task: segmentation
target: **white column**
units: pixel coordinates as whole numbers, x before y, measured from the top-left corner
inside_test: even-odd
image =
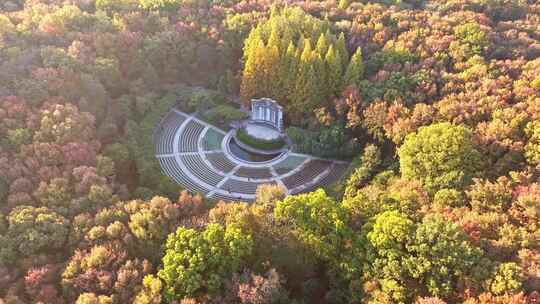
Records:
[[[278,128],[280,131],[284,131],[282,130],[283,126],[282,123],[283,115],[282,111],[277,112],[279,113],[278,124]]]

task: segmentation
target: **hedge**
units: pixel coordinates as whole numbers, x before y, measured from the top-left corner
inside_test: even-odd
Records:
[[[264,140],[255,138],[250,136],[243,128],[237,130],[236,134],[236,138],[244,144],[257,149],[264,150],[276,150],[281,149],[285,145],[285,141],[281,138],[276,140]]]

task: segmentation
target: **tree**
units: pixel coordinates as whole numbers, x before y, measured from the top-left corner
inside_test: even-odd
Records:
[[[343,66],[348,62],[349,62],[349,54],[346,46],[345,37],[344,33],[342,31],[339,36],[336,45],[336,50],[337,54],[341,57],[341,62]]]
[[[163,285],[160,279],[152,275],[146,275],[143,280],[143,289],[139,293],[134,300],[133,304],[158,304],[162,303],[162,298],[161,293]]]
[[[151,10],[158,10],[156,11],[162,10],[171,11],[171,12],[178,9],[182,3],[182,0],[139,0],[139,4],[141,8]]]
[[[251,43],[246,40],[246,46],[250,45],[249,52],[245,64],[241,82],[240,93],[244,101],[248,101],[255,97],[260,96],[265,93],[263,92],[264,80],[264,72],[262,63],[265,55],[265,47],[264,43],[260,38]]]
[[[356,195],[358,190],[369,180],[377,166],[379,166],[381,162],[381,155],[380,151],[377,146],[373,145],[368,145],[364,150],[361,156],[359,166],[355,168],[349,178],[346,182],[344,194],[345,198],[351,198]]]
[[[465,284],[478,283],[487,275],[482,260],[482,254],[481,250],[471,245],[463,231],[454,224],[448,223],[442,218],[438,216],[426,216],[416,229],[414,236],[407,246],[408,257],[404,260],[404,265],[410,276],[420,282],[430,295],[448,299],[457,288],[457,284]]]
[[[262,71],[264,78],[262,79],[264,88],[261,92],[266,96],[276,98],[282,94],[282,89],[279,85],[280,81],[279,79],[280,55],[278,45],[272,45],[269,43],[264,49],[264,55],[262,58]]]
[[[19,151],[20,147],[25,144],[29,144],[31,141],[31,134],[30,130],[26,129],[19,128],[19,129],[8,130],[7,139],[7,140],[13,151]]]
[[[342,75],[343,73],[342,68],[341,57],[334,50],[334,46],[331,44],[325,56],[325,62],[327,70],[328,79],[327,80],[327,85],[330,95],[328,96],[336,96],[341,92],[342,88]]]
[[[249,256],[253,247],[253,241],[251,235],[248,231],[243,231],[233,226],[224,227],[217,224],[210,224],[202,233],[192,229],[180,228],[167,238],[165,255],[163,259],[163,268],[158,272],[158,276],[164,283],[164,296],[169,301],[186,297],[192,297],[203,291],[207,291],[211,294],[217,293],[228,278],[235,272],[239,270],[241,266]]]
[[[522,270],[517,264],[512,262],[504,263],[499,265],[490,285],[490,290],[494,295],[499,295],[515,293],[521,290],[522,286],[523,278]]]
[[[372,223],[365,224],[362,229],[367,240],[366,256],[369,267],[366,270],[371,278],[376,279],[380,285],[381,290],[395,301],[404,301],[408,296],[409,292],[405,285],[406,273],[402,265],[403,260],[407,257],[406,245],[413,238],[414,228],[414,224],[406,215],[402,214],[398,211],[387,211],[378,215],[374,218]]]
[[[527,124],[525,131],[528,137],[528,142],[525,148],[525,155],[527,160],[530,164],[535,165],[540,168],[540,122],[536,121],[532,121]]]
[[[279,78],[281,82],[281,87],[283,91],[281,98],[283,98],[283,100],[287,100],[290,95],[294,93],[295,85],[295,81],[298,73],[298,69],[299,59],[297,56],[297,50],[291,40],[288,46],[284,55],[282,56],[279,69],[280,73]]]
[[[97,10],[103,10],[108,12],[115,11],[120,11],[124,10],[127,11],[132,10],[136,8],[139,1],[140,0],[96,0],[96,1],[95,5]],[[149,1],[143,1],[140,3],[147,3],[148,6]]]
[[[93,293],[82,293],[77,299],[76,304],[112,304],[113,300],[109,297],[103,295],[99,295],[99,296]]]
[[[79,295],[86,292],[94,293],[114,297],[123,302],[127,302],[133,298],[136,292],[136,287],[142,280],[144,276],[150,272],[151,266],[147,260],[143,260],[136,258],[131,260],[127,252],[119,242],[109,241],[101,245],[97,245],[85,250],[77,249],[67,264],[62,275],[62,279],[61,284],[64,291],[64,295],[69,299],[74,299]]]
[[[321,56],[323,56],[327,53],[329,45],[325,33],[322,33],[318,38],[316,45],[315,51]]]
[[[468,56],[478,55],[482,54],[486,47],[489,43],[486,32],[482,29],[480,25],[476,23],[467,23],[459,25],[455,28],[454,33],[461,43],[467,45],[470,50],[471,54]]]
[[[360,47],[359,47],[352,56],[345,73],[343,83],[345,86],[354,85],[358,86],[363,77],[364,72],[364,68],[362,62],[362,51]]]
[[[418,132],[407,135],[403,145],[399,148],[398,152],[400,159],[400,169],[403,177],[421,181],[428,191],[433,194],[438,190],[444,188],[449,188],[461,189],[465,186],[471,183],[473,177],[478,174],[481,166],[481,156],[472,143],[472,134],[470,130],[462,126],[458,126],[447,123],[439,123],[425,127],[421,127]]]
[[[53,178],[49,184],[41,181],[40,185],[34,194],[37,199],[45,206],[62,214],[67,214],[67,209],[71,203],[72,195],[73,191],[70,186],[68,180],[64,178]]]
[[[331,270],[339,279],[349,282],[355,279],[360,273],[362,256],[360,240],[351,228],[349,215],[345,209],[321,189],[314,192],[287,197],[282,201],[278,202],[274,210],[274,217],[290,226],[294,235],[301,241],[308,250],[312,254],[331,265]]]
[[[231,281],[231,285],[225,298],[230,298],[231,303],[254,304],[288,303],[292,301],[288,297],[287,291],[282,287],[283,280],[275,269],[271,269],[264,275],[258,275],[250,271],[246,270],[240,275],[235,274]]]
[[[305,39],[303,45],[304,43],[298,66],[298,72],[295,84],[293,95],[290,96],[291,102],[289,108],[293,117],[300,118],[306,111],[306,109],[312,109],[322,101],[321,88],[319,85],[319,79],[316,73],[316,61],[321,59],[312,49],[310,39]]]
[[[40,253],[52,253],[63,248],[66,243],[69,230],[69,220],[45,207],[38,208],[27,206],[19,206],[12,210],[8,217],[9,225],[7,235],[13,243],[21,256],[29,256]]]
[[[180,216],[180,209],[179,205],[171,203],[169,199],[163,197],[155,196],[149,202],[135,201],[126,204],[125,208],[130,214],[128,226],[135,237],[141,242],[143,251],[158,257],[162,254],[157,249],[165,240],[170,232],[174,231]]]

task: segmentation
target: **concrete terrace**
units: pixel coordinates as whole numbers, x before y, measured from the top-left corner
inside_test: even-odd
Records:
[[[277,158],[265,163],[256,163],[242,161],[231,155],[227,145],[230,134],[193,116],[173,108],[164,118],[154,137],[156,156],[160,163],[163,173],[170,177],[183,187],[191,191],[200,193],[208,198],[232,201],[254,201],[257,187],[263,184],[279,184],[290,194],[296,194],[328,186],[339,180],[350,163],[340,161],[323,159],[303,154],[287,151]]]

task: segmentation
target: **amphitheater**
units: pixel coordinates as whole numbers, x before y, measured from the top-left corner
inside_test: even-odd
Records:
[[[290,151],[285,151],[278,156],[268,161],[260,162],[251,162],[240,159],[231,152],[228,144],[233,132],[226,132],[193,116],[173,108],[163,119],[160,126],[156,130],[154,137],[156,157],[159,161],[163,172],[183,187],[193,192],[197,192],[211,199],[233,201],[254,201],[257,187],[262,184],[276,184],[282,186],[288,194],[294,194],[311,191],[320,187],[326,187],[339,180],[348,167],[350,163],[340,161],[323,159]]]

